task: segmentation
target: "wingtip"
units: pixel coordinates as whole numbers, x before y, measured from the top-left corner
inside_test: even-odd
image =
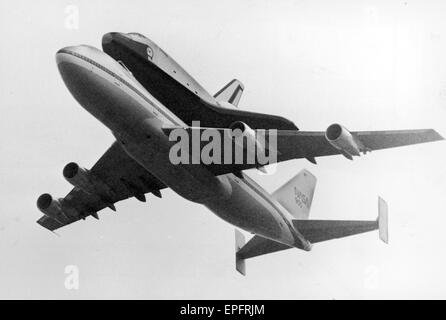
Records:
[[[437,140],[445,140],[445,138],[440,134],[436,131],[435,132],[437,135],[439,139]]]
[[[445,138],[434,129],[430,129],[432,135],[431,137],[431,141],[438,141],[445,140]]]

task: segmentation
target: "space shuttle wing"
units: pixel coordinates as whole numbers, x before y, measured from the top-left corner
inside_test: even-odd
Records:
[[[165,188],[165,185],[152,175],[135,161],[127,155],[116,141],[88,172],[88,176],[84,177],[91,183],[91,188],[87,192],[78,187],[73,188],[65,197],[57,200],[46,194],[42,195],[38,201],[38,207],[43,211],[49,211],[36,222],[51,231],[59,228],[91,215],[96,218],[99,218],[97,212],[107,207],[115,210],[115,203],[131,197],[136,197],[138,200],[145,201],[145,194],[151,192],[157,196],[161,195],[159,190]],[[71,163],[64,168],[64,174],[72,175],[82,169],[78,167],[75,163]]]

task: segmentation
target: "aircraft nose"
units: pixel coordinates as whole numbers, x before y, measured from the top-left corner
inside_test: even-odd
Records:
[[[101,57],[103,53],[99,50],[97,48],[87,45],[79,45],[75,46],[71,46],[65,47],[56,52],[56,60],[58,64],[62,62],[65,62],[73,60],[76,56],[80,57],[81,56],[85,56],[94,59],[99,58]]]
[[[72,54],[77,52],[77,48],[74,46],[68,46],[70,47],[65,47],[61,49],[56,52],[56,59],[57,65],[66,62],[71,59],[71,56]]]
[[[102,38],[102,46],[106,46],[112,43],[112,41],[116,40],[121,34],[122,33],[116,32],[110,32],[105,34],[104,34]]]
[[[109,32],[111,33],[107,33],[103,35],[102,40],[102,45],[106,45],[112,42],[113,38],[116,33],[114,32]]]

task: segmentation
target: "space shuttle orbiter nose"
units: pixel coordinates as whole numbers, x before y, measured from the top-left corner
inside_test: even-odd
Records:
[[[102,46],[110,44],[116,37],[116,36],[121,33],[115,32],[111,32],[103,35],[102,40]]]

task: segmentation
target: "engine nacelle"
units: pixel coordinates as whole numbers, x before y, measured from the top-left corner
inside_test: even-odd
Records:
[[[352,155],[360,156],[361,147],[360,143],[347,129],[342,126],[338,124],[332,124],[326,129],[325,136],[328,142],[337,149],[341,151],[343,155],[352,160]]]
[[[86,169],[79,166],[77,163],[71,162],[66,165],[63,170],[63,175],[66,180],[75,187],[76,187],[89,194],[95,193],[96,189],[95,183],[91,176],[90,172]]]
[[[231,131],[230,135],[233,140],[235,144],[243,148],[247,153],[248,159],[256,159],[256,153],[259,154],[259,152],[265,152],[263,147],[256,137],[256,132],[252,129],[245,123],[240,121],[237,121],[232,123],[229,127]],[[244,141],[246,138],[246,144]]]
[[[237,138],[245,137],[253,142],[257,142],[256,138],[256,134],[254,130],[249,127],[246,123],[239,121],[237,121],[232,123],[229,127],[232,131],[232,135],[231,137],[236,141],[240,140],[238,141],[242,142],[242,140]]]
[[[57,221],[62,223],[66,218],[65,214],[63,212],[61,203],[59,200],[55,199],[49,194],[45,193],[40,196],[37,201],[37,206],[40,211],[45,215]]]

